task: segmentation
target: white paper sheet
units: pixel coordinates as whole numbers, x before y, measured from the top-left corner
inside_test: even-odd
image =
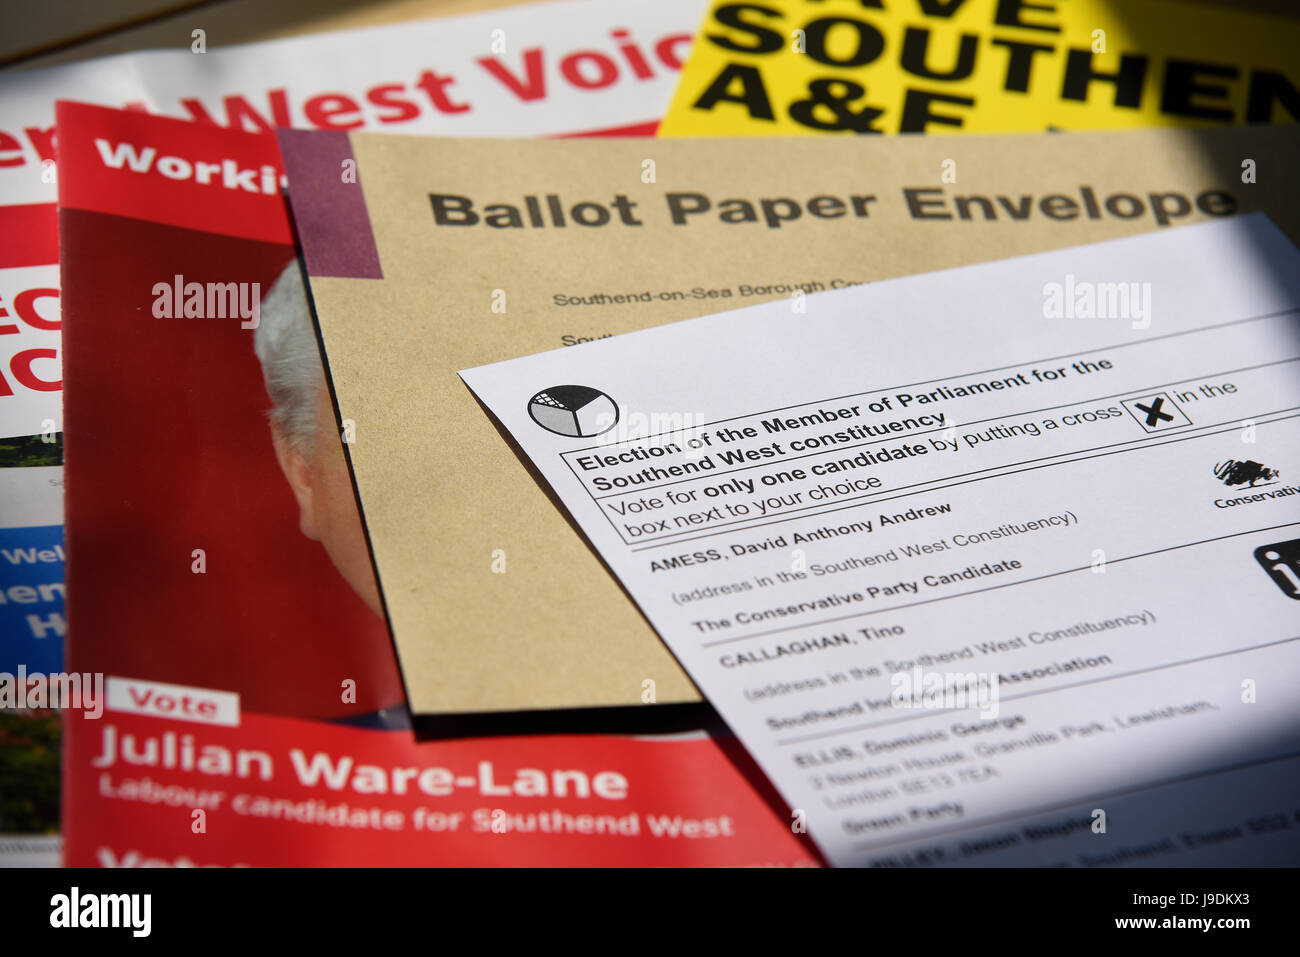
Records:
[[[686,669],[781,791],[793,813],[834,864],[1159,864],[1293,862],[1300,851],[1300,614],[1300,251],[1259,215],[761,305],[467,371],[461,376],[528,454]]]

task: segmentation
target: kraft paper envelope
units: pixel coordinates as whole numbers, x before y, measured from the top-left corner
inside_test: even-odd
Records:
[[[1300,131],[1288,126],[1205,131],[1157,130],[1053,135],[875,139],[500,141],[282,130],[281,145],[337,409],[350,441],[345,445],[412,708],[421,716],[698,702],[697,692],[634,606],[460,381],[457,370],[773,298],[790,297],[793,323],[811,302],[799,293],[1080,244],[1262,207],[1293,239],[1300,240],[1300,205],[1294,173],[1300,159]],[[693,410],[624,410],[616,434],[627,437]]]

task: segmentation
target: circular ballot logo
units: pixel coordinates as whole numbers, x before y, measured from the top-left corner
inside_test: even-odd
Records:
[[[619,411],[612,399],[601,391],[581,385],[561,385],[538,392],[529,400],[528,411],[531,418],[541,427],[556,434],[575,437],[586,437],[598,435],[611,429],[618,421]]]

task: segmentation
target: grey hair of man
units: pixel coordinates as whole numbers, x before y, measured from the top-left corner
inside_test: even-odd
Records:
[[[273,428],[288,446],[309,460],[314,453],[317,403],[323,380],[320,354],[299,263],[295,258],[283,271],[261,304],[261,321],[255,332],[255,352],[261,364],[266,388],[273,404],[269,417]]]

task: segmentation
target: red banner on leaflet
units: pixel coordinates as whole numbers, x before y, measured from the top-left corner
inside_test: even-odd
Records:
[[[476,865],[561,866],[814,865],[815,860],[710,739],[660,741],[611,737],[492,738],[417,744],[407,732],[362,730],[310,721],[245,714],[238,728],[205,726],[109,710],[98,721],[72,716],[67,723],[65,841],[67,866],[361,866]]]
[[[112,214],[265,242],[290,243],[292,239],[280,193],[282,173],[274,137],[223,129],[220,136],[213,136],[213,126],[60,100],[57,106],[61,207]]]

